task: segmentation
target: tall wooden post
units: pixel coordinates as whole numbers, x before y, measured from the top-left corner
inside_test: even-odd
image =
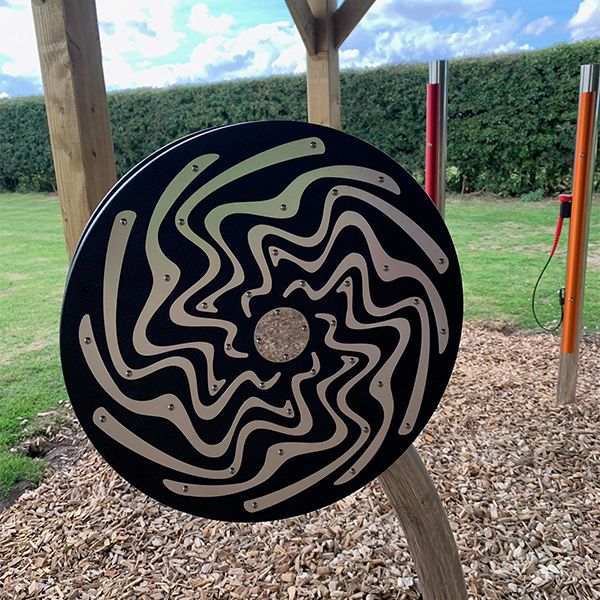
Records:
[[[379,477],[388,498],[397,513],[408,542],[409,548],[419,575],[424,600],[466,600],[467,596],[463,573],[456,545],[445,510],[433,483],[416,449],[412,446],[395,463]],[[307,82],[308,116],[310,122],[340,128],[339,47],[375,0],[346,0],[338,10],[336,0],[285,0],[307,48]]]
[[[82,231],[93,210],[116,180],[114,156],[104,80],[95,0],[31,0],[41,66],[50,136],[68,255],[71,258]]]
[[[594,169],[597,150],[598,124],[600,101],[599,88],[600,64],[582,65],[575,158],[573,177],[571,220],[569,232],[564,314],[558,379],[557,402],[560,405],[575,401],[579,358],[579,351],[585,280]]]

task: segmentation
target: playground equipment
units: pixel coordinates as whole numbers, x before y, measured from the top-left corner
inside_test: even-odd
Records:
[[[96,13],[93,0],[33,0],[34,19],[42,68],[51,138],[69,256],[73,255],[76,244],[94,207],[115,182],[114,161],[104,88]],[[391,502],[398,513],[419,575],[424,598],[456,600],[467,597],[455,543],[443,507],[424,466],[413,446],[409,448],[381,474],[380,478]],[[374,1],[347,0],[338,10],[335,0],[287,0],[288,5],[307,48],[307,89],[309,121],[335,128],[340,126],[340,110],[338,48]],[[122,215],[112,224],[122,233],[127,231],[130,223],[128,216]],[[94,334],[80,337],[79,351],[94,345]],[[371,476],[389,463],[392,454],[385,454]],[[98,425],[109,423],[109,413],[96,413]],[[84,284],[78,289],[84,298],[95,291]],[[172,273],[166,272],[161,274],[163,283],[170,284],[174,281]],[[187,175],[200,172],[200,165],[191,162]],[[454,303],[450,325],[456,327],[457,309]],[[95,227],[92,223],[84,235],[93,239]],[[187,493],[194,488],[183,482],[179,491]],[[135,369],[125,369],[124,376],[133,378]],[[166,403],[166,411],[176,410],[175,402]],[[95,216],[101,232],[102,211]],[[326,503],[335,497],[330,486]],[[439,256],[437,265],[455,267],[439,260],[444,256]],[[452,335],[449,328],[442,334],[441,327],[436,334]],[[439,382],[437,388],[442,389],[445,383]],[[296,511],[290,507],[285,514]],[[447,251],[448,260],[454,255]]]
[[[562,334],[557,393],[557,401],[559,405],[575,401],[579,355],[579,347],[584,296],[585,276],[589,235],[589,227],[592,196],[593,176],[597,151],[598,125],[600,102],[599,88],[600,72],[600,64],[582,65],[573,180],[571,218],[568,247],[564,315]]]

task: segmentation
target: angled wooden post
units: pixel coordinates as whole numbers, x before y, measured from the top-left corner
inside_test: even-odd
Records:
[[[109,121],[95,2],[94,0],[31,0],[45,93],[45,101],[68,255],[71,258],[82,231],[93,210],[116,180],[111,130]]]
[[[412,445],[397,461],[379,477],[388,498],[397,513],[419,576],[424,600],[466,600],[467,596],[463,573],[456,545],[445,510],[433,483],[416,449]],[[311,47],[305,42],[307,49],[307,83],[308,121],[340,129],[340,91],[338,49],[375,0],[346,0],[338,10],[336,0],[309,0],[305,2],[286,0],[303,40],[310,36],[310,31],[316,31],[316,54],[311,54]],[[294,11],[302,15],[301,19],[294,15]]]

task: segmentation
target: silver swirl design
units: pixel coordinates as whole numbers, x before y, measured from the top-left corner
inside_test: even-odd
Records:
[[[451,270],[458,271],[451,252],[401,207],[401,189],[393,173],[350,162],[337,164],[328,158],[328,134],[288,140],[232,161],[217,151],[205,151],[193,157],[161,187],[156,200],[142,207],[123,192],[158,167],[168,151],[145,162],[94,218],[106,228],[99,307],[83,302],[74,325],[83,362],[97,390],[93,406],[86,406],[89,436],[106,450],[109,440],[143,465],[144,477],[154,478],[151,494],[190,512],[221,518],[218,509],[202,509],[202,502],[225,500],[232,519],[257,519],[302,511],[289,503],[325,486],[328,501],[365,482],[371,465],[389,461],[389,448],[396,444],[406,447],[428,416],[421,415],[433,362],[449,353],[449,340],[458,338],[439,281]],[[287,305],[304,327],[302,343],[292,356],[269,362],[257,351],[253,331],[265,312]],[[83,272],[97,224],[91,223],[71,270]],[[268,197],[246,183],[276,172],[280,174]],[[127,290],[136,268],[146,273],[136,295]],[[66,369],[65,375],[76,410],[82,401]],[[399,252],[390,233],[396,231],[411,252]],[[70,325],[63,324],[63,346]],[[407,297],[397,296],[406,287]]]

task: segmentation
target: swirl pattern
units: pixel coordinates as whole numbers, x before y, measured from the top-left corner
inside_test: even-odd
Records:
[[[359,488],[386,468],[409,446],[430,417],[448,381],[458,349],[462,316],[460,270],[447,229],[422,189],[397,163],[371,146],[342,132],[304,123],[266,122],[231,126],[193,134],[158,151],[127,174],[106,197],[92,217],[76,251],[67,282],[61,325],[61,354],[66,385],[77,416],[94,445],[121,475],[155,499],[190,513],[225,520],[264,520],[294,515],[324,506]]]

